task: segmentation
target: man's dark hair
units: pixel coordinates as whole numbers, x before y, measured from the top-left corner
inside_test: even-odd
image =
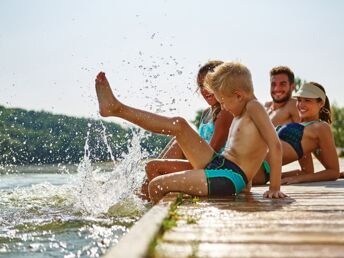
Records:
[[[272,68],[270,72],[270,77],[275,75],[282,74],[286,74],[288,76],[288,80],[290,84],[296,83],[295,82],[295,78],[294,74],[289,67],[285,66],[279,66]]]

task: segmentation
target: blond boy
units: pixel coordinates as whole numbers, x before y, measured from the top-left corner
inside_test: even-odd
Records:
[[[130,107],[118,101],[114,96],[104,73],[100,72],[96,79],[96,90],[99,103],[100,115],[105,116],[117,116],[135,124],[151,132],[175,136],[182,150],[194,169],[156,177],[149,184],[149,194],[152,201],[156,203],[166,194],[170,192],[181,192],[196,196],[221,196],[235,194],[241,192],[252,179],[259,168],[269,149],[273,156],[271,160],[271,177],[269,190],[264,193],[265,198],[282,198],[286,196],[280,191],[281,169],[281,146],[273,126],[264,108],[256,99],[254,95],[250,71],[241,63],[228,62],[221,65],[211,74],[207,78],[207,86],[214,92],[215,96],[225,110],[230,111],[234,116],[225,150],[222,155],[217,154],[192,128],[184,118],[178,117],[166,117]]]

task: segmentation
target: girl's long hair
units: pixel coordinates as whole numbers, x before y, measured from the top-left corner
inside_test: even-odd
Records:
[[[214,72],[214,70],[215,68],[223,63],[223,61],[217,60],[210,60],[199,69],[197,76],[197,81],[198,89],[199,89],[205,86],[201,83],[203,77],[204,79],[205,77],[209,72]],[[213,106],[212,111],[212,118],[213,122],[215,122],[217,118],[218,113],[221,111],[221,106],[219,102],[218,102]]]

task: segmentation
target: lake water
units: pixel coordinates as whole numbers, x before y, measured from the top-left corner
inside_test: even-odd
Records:
[[[0,257],[99,257],[112,245],[116,244],[119,240],[128,230],[150,207],[137,197],[136,193],[144,178],[143,165],[140,161],[143,157],[139,145],[134,143],[129,151],[130,155],[124,156],[122,161],[103,164],[91,164],[86,153],[83,161],[79,165],[61,166],[26,166],[18,167],[12,166],[0,167]]]

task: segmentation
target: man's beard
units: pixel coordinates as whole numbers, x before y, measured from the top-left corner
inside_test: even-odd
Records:
[[[286,95],[286,96],[280,99],[275,99],[272,95],[273,102],[276,103],[281,103],[288,102],[290,100],[292,93],[292,91],[289,91]]]

